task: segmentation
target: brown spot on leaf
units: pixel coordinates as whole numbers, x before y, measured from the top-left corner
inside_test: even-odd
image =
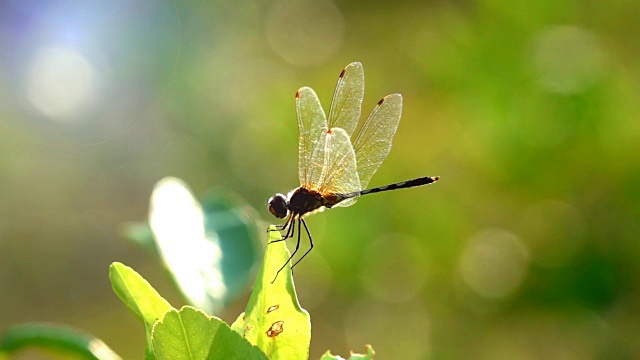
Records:
[[[243,336],[246,337],[246,333],[249,331],[253,328],[253,325],[247,325],[244,330],[243,332]]]
[[[269,313],[278,309],[279,307],[279,305],[277,304],[272,306],[267,309],[266,313]]]
[[[266,332],[266,335],[270,337],[274,337],[278,335],[283,332],[283,325],[284,321],[275,321],[271,326]]]

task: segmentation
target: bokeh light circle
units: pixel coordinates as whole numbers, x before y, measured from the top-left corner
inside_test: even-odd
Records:
[[[483,297],[491,299],[499,299],[511,295],[523,282],[528,272],[529,258],[529,251],[518,236],[508,231],[501,229],[489,229],[479,233],[470,240],[463,252],[458,265],[461,278],[467,286]]]
[[[381,300],[391,302],[404,302],[414,297],[424,287],[428,274],[428,259],[416,239],[399,235],[394,235],[381,238],[369,244],[363,253],[360,267],[360,276],[364,289],[373,296]]]
[[[416,301],[395,304],[363,300],[352,305],[346,318],[346,332],[348,344],[351,349],[361,349],[364,344],[372,343],[376,352],[376,356],[382,359],[390,359],[395,358],[397,354],[402,354],[404,359],[417,359],[426,358],[431,351],[431,322],[428,312],[423,303]]]
[[[98,79],[96,70],[87,58],[74,49],[57,46],[47,46],[38,50],[29,67],[26,88],[26,96],[31,105],[42,114],[53,120],[61,122],[67,122],[75,120],[92,106],[98,94]]]
[[[540,83],[549,91],[565,94],[569,94],[582,92],[598,78],[603,73],[605,58],[605,53],[597,36],[593,33],[583,28],[574,26],[554,26],[541,31],[535,39],[533,44],[532,65]]]
[[[331,1],[325,0],[314,1],[308,0],[297,1],[293,0],[278,0],[273,3],[267,16],[266,27],[268,41],[273,51],[289,63],[299,66],[310,66],[325,63],[341,46],[344,34],[344,20],[338,8]]]

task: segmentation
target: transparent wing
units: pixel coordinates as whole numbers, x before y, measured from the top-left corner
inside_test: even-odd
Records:
[[[338,80],[330,108],[328,119],[328,125],[330,129],[336,127],[344,129],[349,136],[351,136],[358,124],[361,113],[361,109],[364,92],[364,74],[362,65],[358,62],[353,62],[343,69]]]
[[[318,188],[318,191],[323,194],[344,194],[361,190],[360,183],[357,172],[356,157],[354,150],[351,144],[350,138],[346,131],[341,128],[333,128],[326,138],[326,142],[324,167]],[[349,206],[356,202],[354,198],[342,202],[335,206]]]
[[[300,185],[309,189],[315,189],[319,183],[324,164],[325,154],[325,146],[328,129],[325,115],[317,96],[311,88],[303,87],[296,93],[296,106],[299,131],[299,154],[298,165]]]
[[[383,98],[374,109],[360,130],[353,144],[354,149],[357,161],[357,169],[359,177],[361,189],[365,189],[373,175],[390,152],[392,144],[393,137],[396,131],[400,120],[402,108],[402,96],[399,94],[392,94]]]

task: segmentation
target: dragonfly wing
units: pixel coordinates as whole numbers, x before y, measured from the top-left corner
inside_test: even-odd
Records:
[[[360,191],[360,181],[358,177],[357,170],[356,156],[350,140],[349,136],[345,130],[341,128],[335,128],[327,135],[325,151],[324,167],[318,189],[321,194],[343,194]],[[355,203],[355,197],[339,203],[335,206],[349,206]]]
[[[296,106],[299,129],[299,155],[298,164],[300,185],[309,189],[315,189],[320,182],[324,163],[326,139],[328,129],[326,117],[316,93],[310,88],[304,87],[299,89],[296,95]]]
[[[344,129],[349,136],[351,136],[358,124],[361,113],[361,109],[364,93],[364,74],[362,65],[358,62],[353,62],[343,69],[338,80],[330,108],[328,119],[329,128],[337,127]]]
[[[402,108],[402,96],[399,94],[392,94],[383,98],[377,105],[360,130],[353,144],[354,149],[357,161],[357,167],[360,183],[362,189],[366,188],[371,178],[388,155],[391,149],[393,137],[397,129],[400,120]]]

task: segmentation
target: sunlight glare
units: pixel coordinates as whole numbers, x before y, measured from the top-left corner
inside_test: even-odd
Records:
[[[166,264],[172,271],[178,283],[182,290],[195,306],[206,309],[212,309],[220,304],[227,290],[223,280],[221,268],[222,254],[216,233],[205,234],[203,210],[184,182],[176,178],[167,177],[157,183],[152,193],[149,222],[155,236],[160,253]]]

